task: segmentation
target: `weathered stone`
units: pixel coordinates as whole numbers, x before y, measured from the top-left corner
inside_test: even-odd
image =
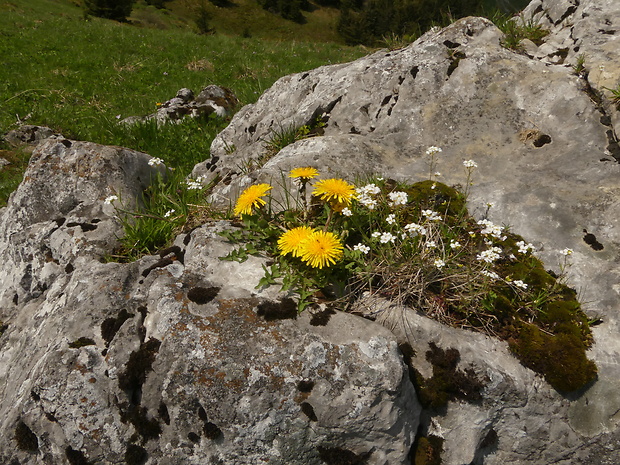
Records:
[[[149,155],[124,149],[62,139],[47,141],[36,148],[23,182],[0,213],[0,319],[3,329],[0,339],[0,463],[65,463],[80,460],[92,463],[227,463],[322,464],[322,454],[336,453],[365,458],[369,465],[405,464],[418,426],[420,408],[393,334],[379,325],[346,313],[329,314],[318,327],[310,310],[298,316],[296,303],[275,288],[254,289],[267,259],[254,257],[244,263],[219,261],[234,247],[217,233],[231,227],[227,222],[206,225],[178,238],[171,261],[149,256],[128,264],[100,263],[101,255],[112,250],[121,231],[114,207],[103,202],[109,194],[118,194],[129,209],[155,173],[166,168],[149,166]]]
[[[178,122],[187,116],[194,117],[207,117],[211,114],[215,113],[218,117],[225,117],[230,116],[238,104],[238,100],[234,94],[229,89],[214,85],[209,85],[202,90],[198,96],[194,98],[194,92],[190,89],[184,88],[179,90],[175,97],[160,105],[156,113],[143,117],[134,116],[123,119],[120,123],[127,124],[133,124],[146,122],[152,120],[156,120],[158,124],[163,124],[171,122]]]
[[[23,125],[16,129],[10,131],[3,137],[7,142],[14,146],[29,145],[35,146],[40,142],[55,135],[52,129],[43,126],[29,125]]]
[[[615,87],[619,60],[618,32],[613,31],[620,4],[613,1],[533,1],[524,18],[550,11],[541,21],[551,29],[545,44],[529,52],[533,58],[500,47],[501,31],[481,18],[465,18],[442,30],[427,33],[409,47],[395,51],[382,51],[348,64],[329,66],[282,78],[253,105],[245,106],[212,144],[213,160],[196,166],[193,176],[204,175],[206,181],[219,177],[227,180],[214,191],[213,199],[235,199],[239,191],[254,182],[272,182],[277,195],[282,174],[292,167],[313,165],[321,170],[323,177],[344,176],[352,181],[358,173],[370,172],[398,180],[417,181],[429,177],[425,149],[432,144],[443,148],[437,167],[445,183],[463,184],[467,178],[461,162],[473,158],[478,164],[469,193],[469,209],[475,216],[485,215],[487,202],[495,202],[488,218],[498,224],[504,223],[536,245],[538,254],[548,267],[559,273],[563,248],[572,248],[571,266],[565,269],[570,284],[579,290],[586,313],[605,322],[593,328],[595,343],[588,355],[599,367],[599,380],[585,392],[563,398],[532,373],[511,363],[505,344],[461,332],[449,332],[454,344],[445,337],[443,348],[473,344],[463,359],[505,381],[516,377],[505,409],[502,405],[505,395],[501,387],[486,390],[482,406],[449,405],[447,416],[433,416],[426,424],[444,432],[444,463],[451,465],[466,463],[574,463],[584,458],[598,464],[620,459],[613,446],[620,436],[616,416],[620,403],[615,387],[620,381],[617,359],[620,352],[616,253],[620,245],[620,232],[616,219],[620,216],[620,172],[616,125],[619,112],[610,106],[594,76],[609,72],[606,87]],[[270,138],[276,128],[309,125],[322,115],[324,136],[294,142],[269,159],[265,157],[264,141]],[[590,76],[577,77],[571,67],[580,53],[585,53]],[[492,450],[484,447],[491,427],[498,437]],[[420,346],[435,340],[430,328]],[[488,357],[489,343],[501,358]],[[425,327],[420,320],[414,320],[413,329]]]

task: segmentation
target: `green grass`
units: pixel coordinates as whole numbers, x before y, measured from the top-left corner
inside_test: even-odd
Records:
[[[198,92],[207,85],[215,84],[230,88],[243,104],[252,103],[281,76],[331,63],[349,61],[365,54],[366,50],[333,43],[288,42],[263,40],[218,34],[206,36],[196,34],[183,18],[167,12],[140,4],[134,11],[138,17],[149,11],[153,17],[166,19],[165,29],[140,27],[138,21],[123,24],[97,18],[86,18],[81,8],[66,0],[14,0],[0,5],[0,131],[4,133],[21,123],[46,125],[69,138],[124,146],[147,152],[186,172],[197,162],[208,158],[211,140],[228,122],[214,117],[202,122],[192,121],[158,131],[153,125],[130,129],[119,127],[118,118],[154,113],[157,103],[173,98],[179,88],[186,87]],[[22,170],[2,171],[0,206],[6,203],[6,191],[13,188]]]

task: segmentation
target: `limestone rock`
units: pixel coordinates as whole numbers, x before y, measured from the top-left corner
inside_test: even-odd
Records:
[[[154,120],[159,124],[174,122],[178,122],[187,116],[192,117],[207,117],[213,113],[220,117],[225,117],[230,116],[232,112],[239,102],[235,95],[229,89],[214,85],[209,85],[202,90],[196,98],[191,89],[183,88],[178,91],[175,97],[160,105],[156,113],[143,117],[132,117],[126,118],[120,122],[127,124],[132,124]]]
[[[136,197],[160,167],[148,166],[150,156],[125,149],[64,140],[44,142],[36,149],[23,182],[0,213],[0,327],[0,463],[56,464],[67,463],[123,463],[194,464],[219,463],[320,465],[329,457],[345,457],[379,465],[406,464],[419,422],[420,408],[394,336],[386,328],[354,315],[318,309],[298,316],[295,302],[273,288],[254,289],[267,259],[255,257],[244,263],[219,261],[234,247],[217,233],[231,226],[226,222],[207,225],[179,237],[171,250],[126,264],[100,262],[101,254],[111,250],[120,231],[113,207],[103,201],[112,192],[125,200]]]
[[[214,191],[213,199],[234,199],[243,188],[254,182],[271,182],[276,192],[283,173],[295,166],[316,166],[324,177],[343,176],[353,181],[358,174],[373,173],[398,180],[417,181],[428,178],[428,161],[423,152],[432,145],[444,148],[437,162],[442,182],[462,185],[466,180],[464,160],[474,159],[478,165],[469,194],[469,210],[482,218],[489,202],[495,203],[488,216],[496,224],[506,224],[537,246],[537,255],[552,269],[559,273],[563,258],[559,251],[567,247],[575,251],[566,270],[569,284],[579,290],[586,313],[605,322],[593,328],[595,343],[588,356],[599,366],[599,380],[587,390],[564,398],[528,371],[506,363],[510,358],[504,343],[483,340],[461,330],[442,337],[446,347],[472,344],[465,362],[505,380],[517,379],[509,389],[510,402],[503,408],[504,388],[488,389],[482,406],[449,405],[447,416],[427,416],[423,426],[444,432],[444,461],[447,465],[517,463],[611,463],[620,459],[616,446],[620,432],[616,413],[620,408],[618,356],[620,349],[618,308],[620,304],[616,258],[620,244],[620,182],[620,155],[616,125],[619,111],[597,96],[602,88],[593,78],[600,69],[610,73],[606,85],[616,84],[620,29],[616,28],[619,4],[613,0],[591,1],[535,0],[526,11],[525,15],[544,15],[551,32],[542,46],[523,55],[500,47],[501,32],[487,20],[467,17],[441,30],[430,31],[408,47],[394,51],[381,51],[351,63],[324,67],[279,79],[255,104],[244,107],[212,143],[212,159],[196,166],[193,175],[204,175],[207,182],[217,177],[226,181]],[[323,135],[293,143],[267,159],[263,143],[279,128],[309,126],[320,117]],[[589,76],[577,76],[570,64],[583,51],[590,70]],[[492,450],[479,447],[491,428],[498,434]],[[420,339],[420,346],[436,340],[435,327]],[[522,412],[546,411],[546,417],[526,418]],[[425,327],[420,319],[411,321],[413,329]],[[564,61],[556,53],[569,46]],[[592,247],[592,236],[602,247]]]
[[[18,128],[10,131],[3,137],[8,143],[14,146],[21,146],[26,145],[35,146],[42,141],[54,136],[58,136],[49,127],[33,125],[23,125]]]

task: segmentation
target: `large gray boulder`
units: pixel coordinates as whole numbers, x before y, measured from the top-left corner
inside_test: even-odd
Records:
[[[617,412],[620,408],[618,357],[620,353],[618,275],[620,165],[617,124],[620,113],[605,88],[618,84],[620,4],[614,0],[536,1],[529,5],[524,18],[539,22],[551,32],[540,47],[526,43],[522,54],[501,47],[502,34],[489,20],[467,17],[441,30],[431,30],[410,46],[396,51],[382,51],[348,64],[328,66],[282,78],[253,105],[243,108],[212,144],[212,159],[196,166],[194,174],[226,180],[213,194],[214,200],[234,198],[242,188],[254,182],[272,182],[276,191],[282,172],[298,166],[314,165],[326,177],[340,175],[351,179],[370,172],[400,180],[416,181],[428,178],[427,146],[443,147],[437,167],[448,184],[466,183],[463,160],[474,159],[478,164],[469,193],[469,211],[481,218],[491,201],[490,220],[508,225],[537,246],[537,254],[550,268],[560,273],[561,249],[575,249],[567,273],[568,283],[579,291],[585,312],[604,323],[593,328],[595,342],[589,354],[599,367],[599,380],[586,391],[563,397],[528,370],[515,366],[506,344],[463,331],[430,327],[407,312],[416,347],[423,355],[431,341],[443,347],[466,347],[461,363],[490,378],[481,406],[454,403],[443,416],[428,412],[422,428],[444,436],[444,463],[455,465],[466,463],[616,463],[620,460]],[[267,159],[264,144],[281,128],[311,125],[320,117],[323,135],[295,142]],[[574,69],[582,52],[589,72],[577,74]],[[491,428],[497,434],[491,450],[482,447]],[[391,317],[385,322],[391,327],[398,327]]]
[[[406,464],[418,427],[420,408],[394,335],[384,327],[354,315],[320,309],[297,316],[297,304],[274,288],[255,290],[267,259],[253,257],[245,263],[219,261],[234,247],[217,233],[231,227],[227,222],[206,225],[178,238],[173,248],[131,263],[105,263],[104,255],[111,252],[122,232],[114,205],[104,201],[114,193],[127,209],[163,166],[150,166],[148,154],[63,139],[46,141],[36,149],[22,183],[0,215],[0,463],[25,464],[99,463],[104,464],[263,464],[322,464],[344,459],[379,465]]]

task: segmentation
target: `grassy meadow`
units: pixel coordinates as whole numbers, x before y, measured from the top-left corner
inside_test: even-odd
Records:
[[[252,103],[281,76],[327,64],[349,61],[369,53],[364,47],[348,47],[335,42],[314,41],[288,40],[273,25],[265,24],[266,38],[250,30],[250,38],[232,34],[235,24],[229,24],[231,34],[216,32],[211,35],[198,35],[191,19],[191,2],[178,0],[168,3],[169,10],[159,10],[138,1],[128,24],[85,16],[81,8],[69,0],[10,0],[0,4],[0,132],[4,133],[22,124],[46,125],[69,138],[130,147],[164,159],[168,164],[188,173],[194,164],[209,157],[209,146],[216,134],[228,124],[226,120],[215,118],[204,121],[191,121],[158,129],[149,124],[130,128],[121,127],[117,121],[128,116],[151,114],[157,109],[156,104],[174,97],[178,89],[186,87],[198,92],[210,83],[230,88],[243,104]],[[4,205],[9,195],[19,183],[29,155],[12,149],[6,145],[0,145],[0,157],[8,159],[12,164],[0,171],[0,206]],[[285,24],[281,28],[294,26]]]

